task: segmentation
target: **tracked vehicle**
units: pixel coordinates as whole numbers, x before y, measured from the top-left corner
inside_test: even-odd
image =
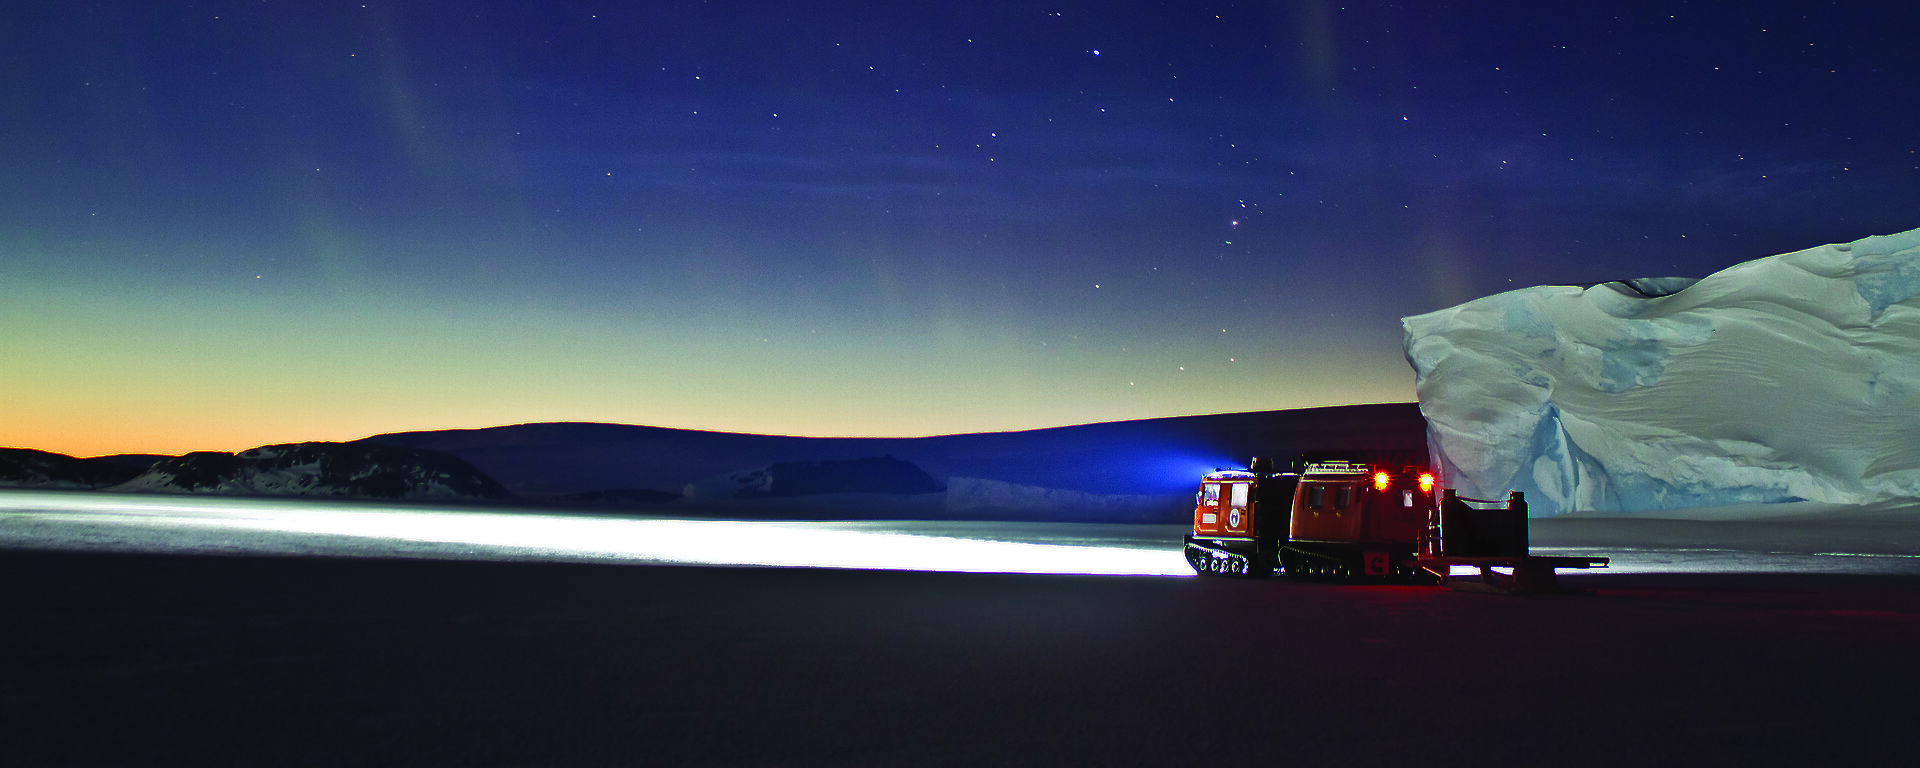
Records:
[[[1200,574],[1263,577],[1281,569],[1297,580],[1351,580],[1361,578],[1419,581],[1433,578],[1415,562],[1437,516],[1435,475],[1422,465],[1307,456],[1288,471],[1275,471],[1270,460],[1256,457],[1246,470],[1219,470],[1203,477],[1197,496],[1191,533],[1186,537],[1185,552],[1189,564]]]
[[[1580,593],[1559,585],[1555,570],[1606,568],[1611,558],[1584,556],[1537,556],[1529,554],[1527,506],[1523,494],[1515,490],[1504,500],[1470,499],[1439,487],[1434,473],[1421,464],[1308,456],[1297,463],[1292,471],[1274,472],[1270,460],[1255,458],[1246,470],[1220,470],[1204,476],[1197,495],[1192,530],[1186,537],[1185,556],[1195,571],[1203,575],[1265,577],[1279,569],[1300,581],[1387,580],[1442,585],[1452,589],[1509,594]],[[1455,569],[1478,570],[1478,575],[1459,576]]]

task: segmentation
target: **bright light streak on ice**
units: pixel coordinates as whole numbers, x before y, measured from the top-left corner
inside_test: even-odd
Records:
[[[553,514],[381,508],[364,504],[220,498],[133,497],[71,493],[15,493],[0,499],[0,518],[28,518],[43,523],[113,523],[148,530],[210,529],[268,534],[299,534],[449,545],[452,554],[462,547],[484,547],[558,559],[599,559],[658,563],[1006,573],[1192,576],[1178,551],[1105,546],[1077,546],[957,538],[841,528],[830,522],[761,522],[592,517]]]

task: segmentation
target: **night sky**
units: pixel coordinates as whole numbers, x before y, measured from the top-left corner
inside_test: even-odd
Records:
[[[600,421],[777,434],[898,436],[1029,428],[1122,419],[1414,399],[1397,319],[1525,285],[1709,273],[1752,258],[1920,227],[1920,52],[1910,3],[839,2],[12,2],[0,7],[0,444],[76,453],[175,452],[546,420]]]

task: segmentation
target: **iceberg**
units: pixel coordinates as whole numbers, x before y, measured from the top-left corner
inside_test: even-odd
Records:
[[[1534,517],[1580,512],[1626,514],[1746,504],[1802,501],[1854,505],[1920,499],[1920,229],[1748,261],[1700,279],[1654,278],[1578,286],[1541,286],[1522,289],[1403,319],[1406,357],[1416,372],[1416,390],[1432,453],[1446,485],[1469,497],[1498,498],[1513,490],[1525,492]]]

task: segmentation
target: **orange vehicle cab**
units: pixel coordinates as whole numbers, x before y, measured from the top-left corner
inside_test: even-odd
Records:
[[[1248,470],[1224,469],[1205,475],[1196,496],[1192,530],[1187,538],[1186,553],[1189,563],[1199,573],[1259,576],[1270,575],[1277,561],[1278,547],[1286,541],[1298,473],[1273,473],[1270,460],[1255,457]]]

